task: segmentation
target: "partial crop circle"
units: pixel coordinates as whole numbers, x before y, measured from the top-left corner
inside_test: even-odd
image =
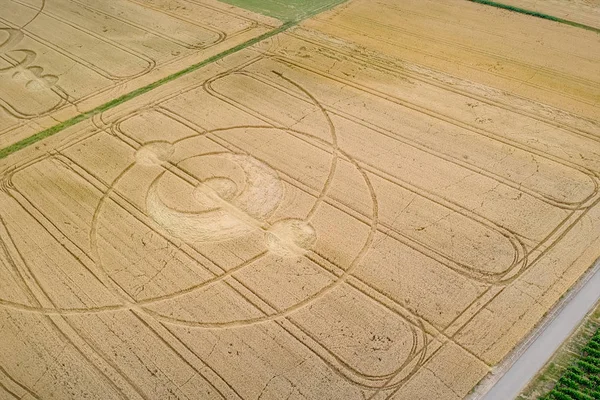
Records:
[[[216,317],[200,312],[179,314],[177,310],[182,309],[181,304],[210,303],[216,290],[224,289],[225,296],[235,295],[226,289],[226,281],[252,267],[253,274],[261,274],[260,268],[267,267],[271,261],[255,263],[262,258],[281,264],[280,270],[285,273],[287,263],[296,263],[300,259],[318,269],[323,268],[307,258],[315,256],[320,237],[321,215],[318,211],[335,179],[335,166],[341,156],[365,181],[355,189],[369,191],[369,197],[375,199],[375,195],[365,173],[350,156],[334,148],[332,144],[312,134],[284,128],[257,126],[244,126],[219,129],[188,137],[172,144],[164,142],[154,142],[143,145],[136,151],[136,158],[111,185],[95,213],[98,219],[91,233],[93,250],[100,268],[108,271],[104,261],[110,258],[111,247],[117,246],[116,252],[144,254],[143,240],[134,238],[128,243],[114,242],[109,247],[98,246],[99,238],[119,235],[117,221],[106,208],[115,208],[111,193],[128,189],[120,184],[136,180],[136,197],[143,197],[143,214],[136,214],[141,226],[159,225],[168,235],[155,240],[164,241],[179,239],[200,252],[207,246],[213,251],[227,253],[237,246],[262,248],[262,256],[256,256],[256,261],[240,260],[238,265],[228,266],[207,280],[185,288],[165,289],[159,294],[137,300],[151,315],[162,321],[197,327],[236,327],[274,319],[288,314],[324,296],[345,280],[372,242],[376,220],[371,221],[371,226],[365,225],[365,238],[363,242],[343,245],[353,249],[355,255],[338,268],[347,272],[336,276],[324,270],[323,274],[330,277],[329,284],[319,280],[320,289],[286,301],[287,306],[267,315],[245,317],[222,310]],[[310,195],[314,204],[306,206],[305,217],[299,217],[297,210],[288,207],[294,203],[286,189],[286,173],[265,162],[259,154],[260,145],[248,153],[229,151],[203,153],[198,140],[213,133],[223,137],[232,136],[270,142],[284,137],[289,146],[283,149],[291,160],[307,160],[305,140],[319,143],[314,148],[329,166],[316,185],[322,193]],[[323,153],[323,147],[329,147],[329,152]],[[267,288],[270,283],[266,280],[262,283]],[[354,240],[349,237],[340,240]]]

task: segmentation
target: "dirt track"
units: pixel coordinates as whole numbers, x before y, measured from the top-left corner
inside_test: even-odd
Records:
[[[354,0],[260,43],[237,52],[84,121],[0,160],[0,384],[0,394],[25,398],[356,399],[461,399],[520,341],[600,255],[600,127],[598,113],[600,38],[590,32],[462,1],[377,2]],[[59,115],[72,116],[75,108],[67,104],[42,117],[0,120],[7,143]],[[263,33],[269,20],[228,7],[227,12],[257,21],[245,35]],[[156,75],[150,72],[105,92],[119,94]],[[62,14],[74,1],[47,9],[43,13]],[[96,104],[107,98],[99,94],[75,104]],[[46,27],[39,18],[27,26],[27,31]],[[130,71],[131,63],[106,64]],[[493,23],[502,25],[502,35],[488,27]],[[43,107],[45,98],[26,107]]]

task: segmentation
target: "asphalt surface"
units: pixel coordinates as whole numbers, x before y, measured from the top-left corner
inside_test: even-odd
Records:
[[[597,261],[591,276],[577,292],[573,293],[563,307],[530,344],[514,363],[486,394],[479,398],[482,400],[506,400],[515,399],[527,385],[544,366],[564,341],[569,337],[600,299],[600,261]]]

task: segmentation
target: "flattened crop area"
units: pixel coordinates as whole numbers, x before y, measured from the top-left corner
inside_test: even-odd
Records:
[[[531,65],[530,48],[507,54],[500,45],[518,37],[520,14],[502,41],[489,35],[489,51],[481,53],[461,41],[465,61],[471,79],[448,58],[427,56],[426,42],[412,49],[401,16],[412,12],[414,23],[430,18],[429,35],[435,26],[454,26],[437,13],[447,2],[418,2],[429,17],[417,17],[415,8],[399,12],[394,1],[377,2],[380,24],[367,19],[372,2],[356,0],[132,99],[0,160],[0,396],[20,398],[161,399],[461,399],[516,346],[600,255],[600,124],[592,116],[597,85],[586,57],[575,54],[556,71],[551,47],[545,67]],[[599,49],[597,38],[590,32],[567,27],[588,48]],[[550,34],[565,27],[536,19],[525,20]],[[523,74],[537,68],[537,75],[513,85],[511,67]],[[564,91],[555,90],[555,81],[537,76],[565,77]],[[456,2],[466,7],[463,16],[479,4]],[[480,63],[483,59],[501,66],[494,70]],[[371,25],[362,35],[352,33],[363,25]]]

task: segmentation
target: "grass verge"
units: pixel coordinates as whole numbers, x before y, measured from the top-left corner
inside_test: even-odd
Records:
[[[148,92],[156,88],[197,70],[207,65],[217,61],[227,56],[273,36],[286,30],[298,23],[294,21],[290,21],[277,28],[263,34],[206,59],[177,72],[112,100],[97,107],[51,127],[7,147],[0,150],[0,160],[13,153],[76,124],[132,99]]]
[[[291,18],[279,27],[231,48],[200,62],[126,94],[51,127],[2,149],[0,149],[0,160],[20,150],[55,134],[65,129],[114,107],[146,93],[156,88],[197,70],[207,65],[215,62],[225,57],[285,31],[298,24],[303,20],[311,17],[319,13],[332,8],[347,0],[332,0],[325,2],[314,0],[295,0],[291,3],[307,3],[310,7],[304,9],[301,14],[293,14]]]
[[[220,0],[226,3],[230,4],[272,17],[285,21],[301,19],[308,15],[312,15],[331,8],[336,5],[346,0]]]
[[[504,4],[489,0],[467,0],[472,2],[490,6],[515,12],[531,16],[548,20],[568,25],[598,33],[600,33],[600,29],[596,28],[586,25],[556,17],[546,14],[513,6]]]
[[[600,344],[600,303],[567,342],[562,346],[554,357],[516,400],[545,400],[600,399],[600,365],[598,365],[598,348]],[[595,378],[591,378],[592,372],[596,371]]]

